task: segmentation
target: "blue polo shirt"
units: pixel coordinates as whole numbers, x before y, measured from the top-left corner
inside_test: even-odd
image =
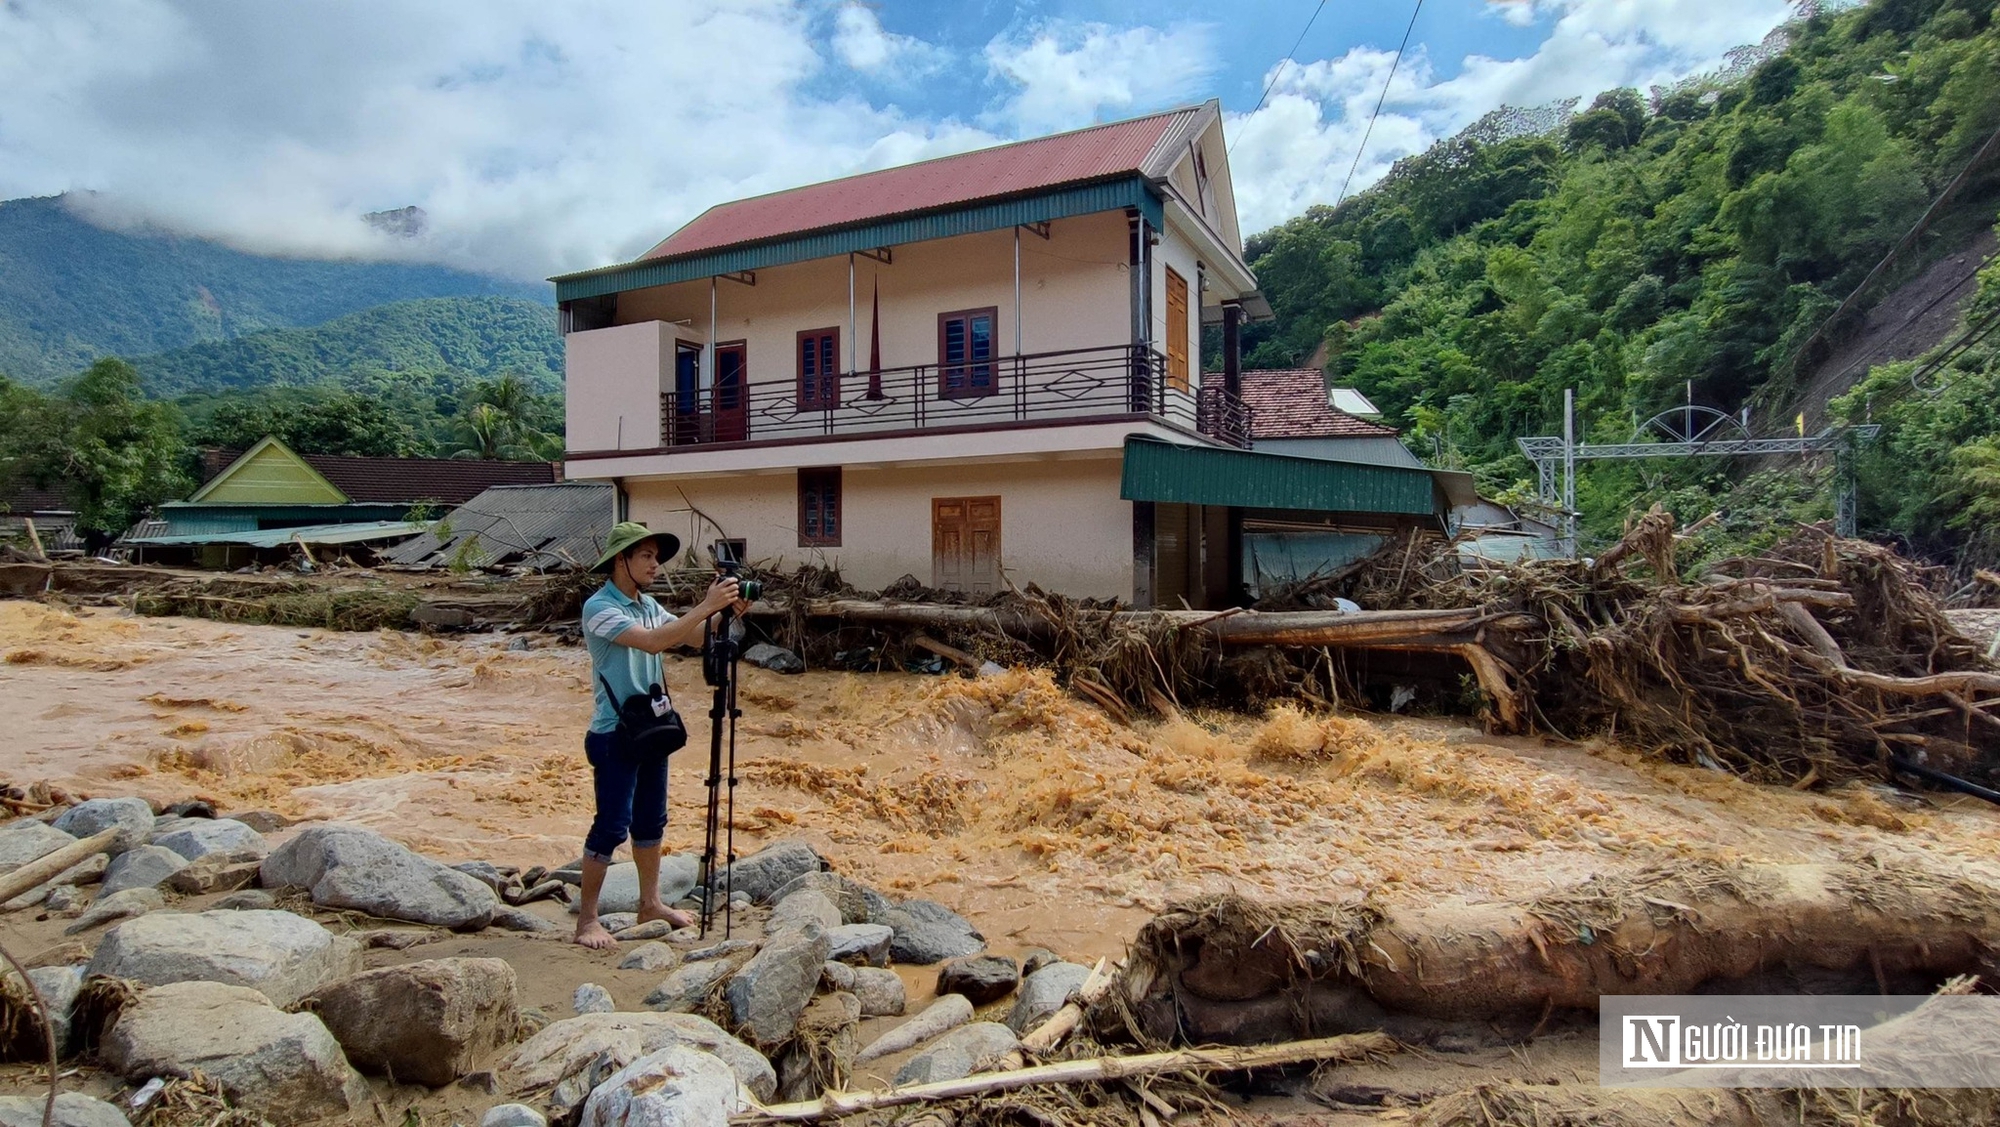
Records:
[[[636,600],[628,598],[612,583],[608,582],[585,602],[582,612],[583,635],[591,661],[591,675],[594,710],[589,730],[595,733],[612,732],[617,726],[617,705],[604,693],[607,680],[620,702],[634,695],[648,694],[652,685],[665,686],[662,656],[615,643],[615,639],[634,626],[653,629],[676,619],[650,596],[641,592]]]

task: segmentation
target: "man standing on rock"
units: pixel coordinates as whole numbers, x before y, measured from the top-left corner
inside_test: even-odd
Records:
[[[592,570],[607,574],[608,582],[585,602],[582,613],[583,633],[590,658],[595,709],[585,741],[586,756],[592,768],[596,811],[585,845],[580,906],[575,942],[593,949],[607,949],[617,942],[598,920],[599,898],[613,853],[629,834],[639,881],[638,920],[664,919],[681,928],[695,921],[661,902],[659,892],[661,850],[667,816],[667,757],[662,754],[649,755],[627,748],[616,732],[619,702],[666,684],[661,653],[670,648],[701,644],[707,620],[724,609],[747,610],[747,604],[737,598],[737,579],[720,576],[688,615],[676,619],[644,591],[658,575],[662,560],[672,559],[680,545],[675,535],[652,532],[636,521],[616,524],[605,551]]]

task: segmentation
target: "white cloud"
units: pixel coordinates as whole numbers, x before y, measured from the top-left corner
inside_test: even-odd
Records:
[[[1549,36],[1531,56],[1508,60],[1468,55],[1454,76],[1441,80],[1420,46],[1405,55],[1349,189],[1350,195],[1377,181],[1397,159],[1419,152],[1501,105],[1528,107],[1630,85],[1644,89],[1712,69],[1734,47],[1758,42],[1791,12],[1788,0],[1504,0],[1487,8],[1521,27],[1554,16]],[[1286,66],[1263,109],[1249,115],[1231,115],[1226,125],[1232,143],[1231,166],[1243,228],[1253,232],[1279,223],[1316,203],[1335,203],[1380,94],[1393,52],[1358,46],[1336,58]]]
[[[875,11],[857,2],[851,2],[842,6],[835,15],[835,28],[832,44],[836,55],[850,68],[905,81],[933,73],[942,68],[949,57],[948,52],[919,38],[888,32],[882,25]]]
[[[98,208],[259,249],[305,254],[414,255],[529,277],[629,258],[713,202],[988,143],[994,138],[951,121],[935,125],[853,98],[812,97],[801,88],[825,70],[805,12],[779,0],[698,0],[575,8],[518,0],[474,0],[392,7],[129,0],[86,5],[18,0],[0,6],[0,198],[94,188]],[[416,203],[429,213],[432,234],[418,246],[384,239],[357,219],[364,212]]]
[[[1208,28],[1189,24],[1163,31],[1149,26],[1117,29],[1104,24],[1053,20],[993,38],[984,49],[991,77],[1018,88],[982,120],[1004,123],[1025,135],[1074,128],[1199,97],[1215,64]]]

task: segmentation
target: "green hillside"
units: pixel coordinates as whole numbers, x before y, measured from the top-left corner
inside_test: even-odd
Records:
[[[398,302],[351,313],[309,328],[270,329],[231,340],[199,344],[133,360],[148,393],[155,396],[306,386],[330,381],[349,386],[395,383],[431,385],[447,392],[473,379],[517,371],[538,391],[559,391],[563,352],[553,310],[547,305],[512,297],[443,297]]]
[[[1788,430],[1797,394],[1813,364],[1861,320],[1857,312],[1805,351],[1818,329],[2000,127],[2000,33],[1990,1],[1879,0],[1794,22],[1791,47],[1736,82],[1685,87],[1652,101],[1631,90],[1609,92],[1555,133],[1483,142],[1461,136],[1400,164],[1378,187],[1333,209],[1322,207],[1251,240],[1247,251],[1279,318],[1245,335],[1252,365],[1293,365],[1323,351],[1331,380],[1358,387],[1386,409],[1424,455],[1473,470],[1489,495],[1531,496],[1530,471],[1513,438],[1556,432],[1564,388],[1578,389],[1580,423],[1591,442],[1628,441],[1639,421],[1687,397],[1732,411],[1749,404],[1760,432]],[[1878,373],[1879,394],[1835,408],[1895,424],[1864,480],[1863,531],[1952,555],[1980,541],[1961,516],[1981,509],[1963,487],[1972,466],[1959,449],[1999,450],[1994,349],[1980,344],[1946,367],[1966,377],[1953,394],[1911,397]],[[1688,521],[1720,509],[1715,550],[1739,550],[1828,514],[1823,465],[1762,467],[1706,462],[1588,464],[1578,491],[1588,540],[1615,537],[1629,513],[1663,499]],[[1872,297],[1994,222],[2000,199],[2000,160],[1986,160],[1873,290]],[[1969,315],[2000,303],[1990,277]],[[1919,451],[1900,432],[1923,435]],[[1986,559],[2000,549],[1989,530]]]
[[[154,355],[206,341],[226,340],[265,329],[314,325],[363,309],[417,298],[493,295],[547,303],[547,286],[500,280],[438,266],[292,259],[247,254],[213,242],[158,233],[130,233],[102,229],[74,215],[61,197],[0,201],[0,373],[33,382],[74,373],[99,357]]]

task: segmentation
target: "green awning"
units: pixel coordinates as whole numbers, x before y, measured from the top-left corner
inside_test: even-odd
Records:
[[[1444,510],[1444,501],[1433,471],[1424,468],[1385,466],[1171,443],[1136,437],[1126,439],[1120,497],[1133,501],[1169,502],[1246,508],[1434,516]]]

